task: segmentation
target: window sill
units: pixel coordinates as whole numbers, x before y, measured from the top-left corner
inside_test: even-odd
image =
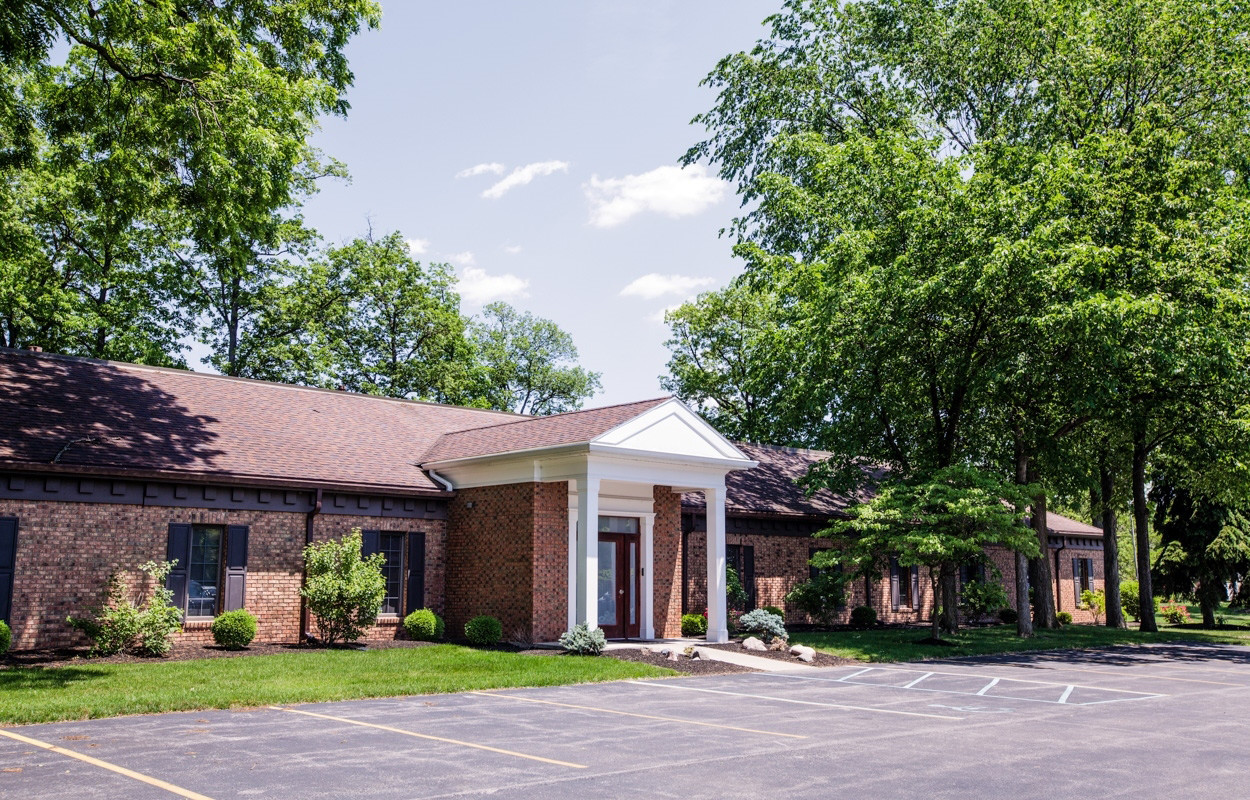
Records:
[[[400,617],[397,615],[381,615],[376,619],[375,624],[380,625],[399,625],[401,621]]]
[[[211,617],[194,617],[183,620],[183,630],[201,630],[210,628],[215,618]]]

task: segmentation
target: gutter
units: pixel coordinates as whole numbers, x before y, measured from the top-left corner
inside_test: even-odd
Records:
[[[314,526],[314,518],[321,512],[323,501],[322,488],[316,488],[312,508],[306,515],[305,548],[313,542]],[[309,634],[307,600],[301,592],[300,609],[300,636],[298,641],[302,644],[308,640]],[[302,565],[301,588],[306,587],[307,577],[307,563],[305,558]]]

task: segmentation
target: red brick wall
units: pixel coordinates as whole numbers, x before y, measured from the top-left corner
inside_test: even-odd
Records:
[[[110,572],[123,572],[137,589],[145,586],[137,566],[148,560],[163,560],[166,555],[168,524],[175,522],[249,526],[246,608],[258,616],[257,642],[290,642],[298,639],[305,515],[297,512],[215,510],[111,504],[71,503],[0,499],[0,516],[18,517],[18,544],[12,615],[13,649],[72,646],[84,643],[84,639],[65,624],[66,615],[81,614],[99,602]],[[314,532],[318,539],[341,534],[355,527],[410,531],[423,530],[427,535],[426,597],[435,604],[443,593],[446,522],[440,521],[333,515],[318,516]],[[211,641],[206,623],[191,623],[181,636],[192,641]],[[394,625],[377,631],[376,635],[394,636]]]
[[[1080,603],[1074,586],[1072,558],[1084,558],[1092,560],[1091,588],[1095,590],[1104,589],[1103,551],[1099,550],[1087,550],[1068,547],[1058,552],[1058,584],[1056,598],[1058,610],[1072,613],[1074,623],[1094,623],[1094,617],[1090,611],[1079,608]],[[1011,601],[1011,606],[1015,608],[1015,581],[1014,554],[996,547],[989,551],[994,562],[1002,574],[1002,582]],[[1056,549],[1051,549],[1049,553],[1052,580],[1055,580],[1055,565]]]
[[[654,486],[653,491],[655,515],[653,533],[653,599],[655,635],[660,638],[680,637],[681,593],[683,569],[681,547],[681,519],[680,494],[674,493],[670,486]]]
[[[567,482],[536,484],[534,492],[534,525],[533,540],[534,554],[532,596],[532,636],[535,641],[555,641],[568,627],[568,575],[569,487]]]

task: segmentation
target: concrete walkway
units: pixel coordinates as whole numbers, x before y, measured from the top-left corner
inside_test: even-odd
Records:
[[[806,672],[819,668],[798,660],[788,661],[753,655],[711,647],[696,647],[695,649],[701,659],[714,660],[750,668],[766,672]]]

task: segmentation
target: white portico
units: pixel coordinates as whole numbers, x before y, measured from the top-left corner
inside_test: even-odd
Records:
[[[669,619],[674,604],[673,586],[678,570],[706,569],[709,598],[707,640],[728,640],[725,588],[725,478],[729,471],[753,468],[756,464],[681,402],[671,398],[528,420],[446,435],[422,466],[455,490],[515,484],[567,482],[567,626],[583,622],[604,629],[610,638],[656,638],[655,619]],[[679,505],[658,502],[654,487],[669,487],[674,496],[691,491],[703,491],[707,506],[707,564],[677,566],[676,530],[657,535],[657,515],[670,528],[680,524],[674,511]]]

